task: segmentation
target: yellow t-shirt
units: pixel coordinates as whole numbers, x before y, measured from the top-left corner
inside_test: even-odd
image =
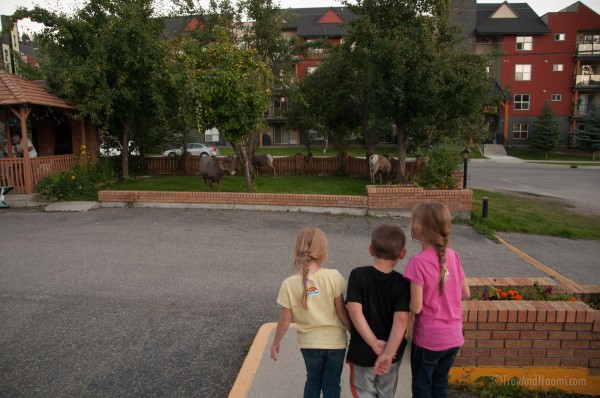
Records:
[[[337,270],[323,268],[308,276],[308,284],[307,311],[302,306],[303,283],[301,275],[295,275],[288,278],[282,283],[277,300],[278,304],[291,310],[297,324],[297,340],[300,348],[337,349],[345,349],[347,344],[346,335],[346,330],[336,313],[334,299],[342,294],[346,288],[347,282]]]

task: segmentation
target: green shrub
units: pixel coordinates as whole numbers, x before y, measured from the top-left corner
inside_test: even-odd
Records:
[[[54,199],[62,201],[81,199],[89,199],[97,194],[97,185],[112,181],[116,178],[116,174],[110,163],[102,159],[95,162],[84,161],[80,164],[67,171],[48,176],[40,180],[37,185],[37,190],[40,196],[46,199]]]
[[[430,148],[429,152],[425,154],[426,162],[425,167],[422,168],[417,177],[417,182],[423,187],[431,189],[451,189],[456,185],[457,179],[450,176],[458,167],[462,161],[461,148],[454,144],[444,143]]]

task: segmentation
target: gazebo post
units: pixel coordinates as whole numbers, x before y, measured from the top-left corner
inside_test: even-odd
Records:
[[[26,193],[30,195],[33,193],[33,176],[29,154],[29,139],[27,133],[27,118],[31,111],[29,104],[21,104],[20,107],[20,116],[19,116],[21,124],[21,145],[23,145],[24,174]]]

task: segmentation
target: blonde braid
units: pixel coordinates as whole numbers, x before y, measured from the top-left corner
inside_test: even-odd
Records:
[[[443,294],[444,288],[444,284],[448,278],[449,274],[449,270],[446,266],[446,246],[438,245],[440,246],[436,246],[437,253],[440,266],[440,277],[438,285],[439,295]]]
[[[307,300],[308,290],[308,265],[310,261],[308,258],[304,258],[302,272],[303,293],[302,298],[302,307],[306,310],[308,310]]]

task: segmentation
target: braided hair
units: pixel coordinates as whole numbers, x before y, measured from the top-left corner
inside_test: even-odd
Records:
[[[307,226],[300,231],[296,239],[296,244],[294,250],[294,266],[297,271],[301,273],[303,286],[302,307],[307,311],[309,265],[313,261],[320,264],[326,260],[328,247],[326,236],[322,230],[314,226]]]
[[[421,202],[414,207],[412,214],[412,223],[411,234],[413,238],[433,246],[436,250],[440,268],[440,276],[438,285],[439,295],[443,294],[445,282],[449,279],[449,271],[446,265],[446,249],[450,242],[451,228],[451,216],[447,206],[439,202]]]

